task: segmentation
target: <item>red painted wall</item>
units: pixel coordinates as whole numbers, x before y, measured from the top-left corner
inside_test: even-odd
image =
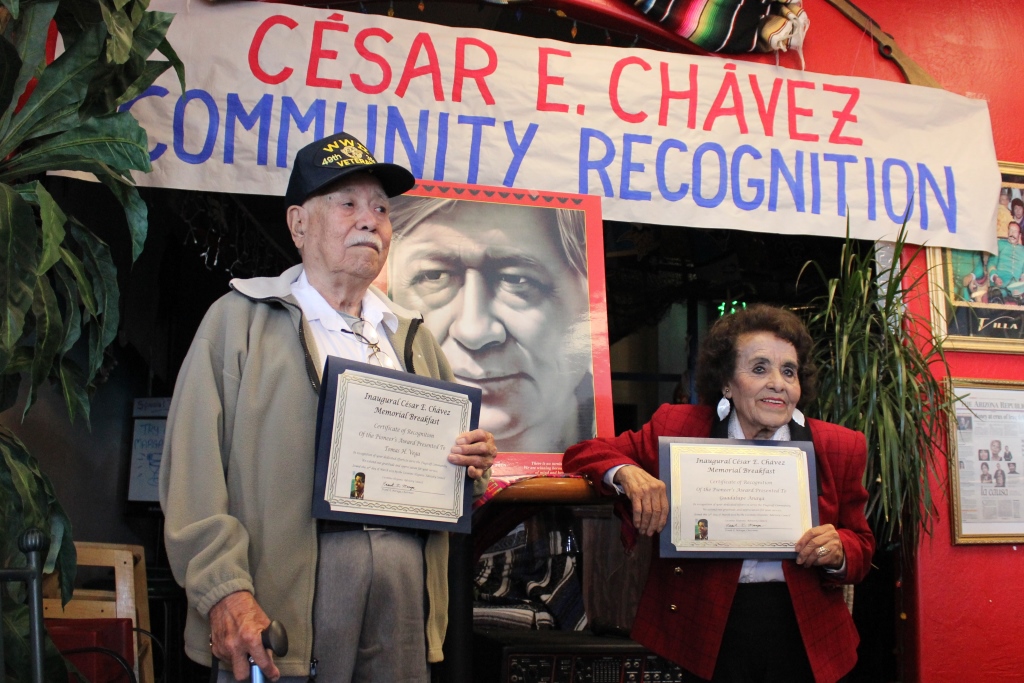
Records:
[[[1024,576],[1024,545],[952,546],[950,497],[945,484],[949,476],[944,462],[939,462],[937,482],[931,487],[938,510],[932,536],[923,539],[914,575],[905,581],[906,651],[907,681],[964,683],[1024,680],[1024,650],[1020,647],[1024,640],[1024,599],[1013,588],[1014,577]],[[948,360],[953,377],[1024,381],[1024,357],[1017,355],[950,352]],[[924,320],[928,319],[927,295],[911,302],[911,311]],[[924,259],[920,257],[913,265],[913,273],[924,273]]]

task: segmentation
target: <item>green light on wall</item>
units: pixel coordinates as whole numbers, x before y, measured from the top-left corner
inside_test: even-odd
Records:
[[[718,305],[718,309],[719,317],[734,313],[738,311],[746,308],[746,303],[738,300],[734,300],[730,301],[724,301]]]

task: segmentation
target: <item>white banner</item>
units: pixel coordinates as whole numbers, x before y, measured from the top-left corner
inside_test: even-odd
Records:
[[[154,0],[150,8],[178,13],[168,37],[187,66],[187,91],[183,98],[170,71],[130,108],[149,132],[154,172],[137,178],[142,185],[242,193],[283,194],[294,152],[317,137],[343,130],[363,140],[378,159],[407,165],[421,179],[601,195],[605,219],[782,233],[844,236],[848,217],[852,234],[863,239],[893,238],[907,215],[911,242],[996,252],[995,218],[1000,180],[986,103],[939,90],[875,80],[824,75],[725,59],[539,40],[489,31],[437,26],[373,15],[266,3]]]

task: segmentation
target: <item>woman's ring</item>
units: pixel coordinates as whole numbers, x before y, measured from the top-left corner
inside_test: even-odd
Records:
[[[831,551],[825,546],[818,546],[816,553],[818,557],[822,557],[828,554]]]

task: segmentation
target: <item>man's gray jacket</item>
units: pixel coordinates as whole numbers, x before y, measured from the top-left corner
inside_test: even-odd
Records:
[[[242,590],[252,592],[266,613],[286,625],[290,641],[289,655],[276,661],[283,676],[307,676],[313,647],[313,610],[318,551],[316,524],[311,515],[316,411],[322,359],[317,359],[309,328],[289,288],[302,269],[300,264],[275,277],[231,281],[233,290],[213,304],[202,322],[179,373],[168,418],[160,477],[160,500],[166,517],[165,542],[172,570],[187,592],[186,652],[195,662],[210,663],[208,613],[225,595]],[[429,662],[439,661],[447,622],[447,533],[434,532],[426,541],[427,651]],[[410,350],[415,373],[451,381],[451,369],[429,330],[414,331]],[[412,320],[420,316],[404,310],[371,288],[399,317],[399,327],[390,340],[403,364]]]

